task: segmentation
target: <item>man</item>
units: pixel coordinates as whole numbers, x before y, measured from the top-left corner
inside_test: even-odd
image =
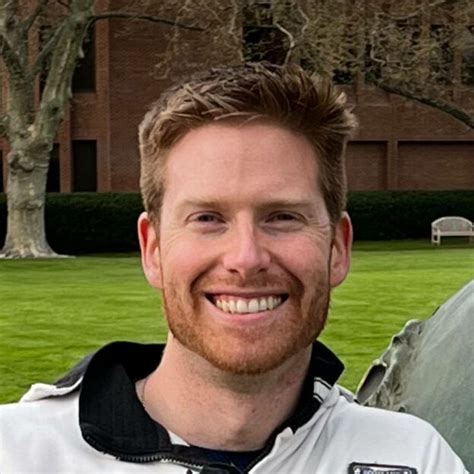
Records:
[[[0,416],[2,442],[0,468],[4,472],[21,471],[211,473],[412,473],[465,472],[461,462],[431,425],[408,415],[361,407],[334,384],[344,367],[335,356],[316,339],[325,325],[331,289],[342,283],[349,270],[352,234],[350,219],[344,211],[346,190],[343,158],[345,146],[356,121],[332,86],[295,67],[249,65],[235,68],[214,70],[170,91],[146,116],[140,128],[141,186],[146,210],[138,224],[143,269],[149,284],[162,291],[169,334],[166,347],[121,343],[105,346],[57,386],[34,386],[21,404],[3,407]]]

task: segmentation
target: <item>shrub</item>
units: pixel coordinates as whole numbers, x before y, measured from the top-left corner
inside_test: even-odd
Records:
[[[348,210],[353,222],[355,238],[357,240],[382,240],[430,238],[431,233],[431,222],[440,217],[450,215],[459,215],[474,221],[474,191],[440,191],[432,192],[410,191],[375,191],[373,192],[354,192],[349,194]]]
[[[48,242],[55,251],[59,253],[73,254],[103,252],[125,252],[138,250],[138,242],[136,228],[137,219],[143,208],[141,199],[138,193],[77,193],[69,194],[47,193],[45,218]],[[5,197],[0,197],[0,240],[5,235],[6,219]]]

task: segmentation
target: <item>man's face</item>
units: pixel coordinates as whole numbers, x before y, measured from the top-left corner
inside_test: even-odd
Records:
[[[327,314],[330,290],[344,279],[349,267],[351,231],[349,218],[344,215],[332,234],[328,213],[318,186],[318,167],[310,143],[304,137],[272,124],[254,123],[245,125],[211,124],[189,132],[168,153],[165,177],[166,187],[159,226],[156,230],[143,214],[139,223],[143,265],[149,282],[163,291],[166,316],[175,343],[180,344],[204,358],[216,367],[237,374],[259,374],[275,368],[292,356],[307,348],[322,330]]]

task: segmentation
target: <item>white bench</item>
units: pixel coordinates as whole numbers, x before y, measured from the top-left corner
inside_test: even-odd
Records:
[[[444,216],[432,222],[431,227],[432,231],[431,236],[431,243],[435,245],[440,245],[441,241],[441,237],[469,237],[469,242],[472,242],[474,235],[474,226],[472,222],[464,217],[454,216]]]

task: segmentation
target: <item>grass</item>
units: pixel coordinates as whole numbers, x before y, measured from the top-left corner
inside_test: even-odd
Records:
[[[16,400],[32,382],[54,380],[87,353],[112,340],[161,341],[165,339],[166,329],[158,296],[146,284],[136,255],[107,255],[103,256],[88,256],[65,260],[13,261],[0,261],[0,403]],[[380,355],[394,333],[399,331],[407,320],[415,318],[427,318],[443,302],[474,277],[474,247],[456,244],[433,249],[427,242],[410,241],[380,243],[362,242],[355,245],[352,271],[346,282],[334,292],[329,322],[322,338],[345,362],[346,371],[341,381],[348,388],[354,390],[371,361]]]

